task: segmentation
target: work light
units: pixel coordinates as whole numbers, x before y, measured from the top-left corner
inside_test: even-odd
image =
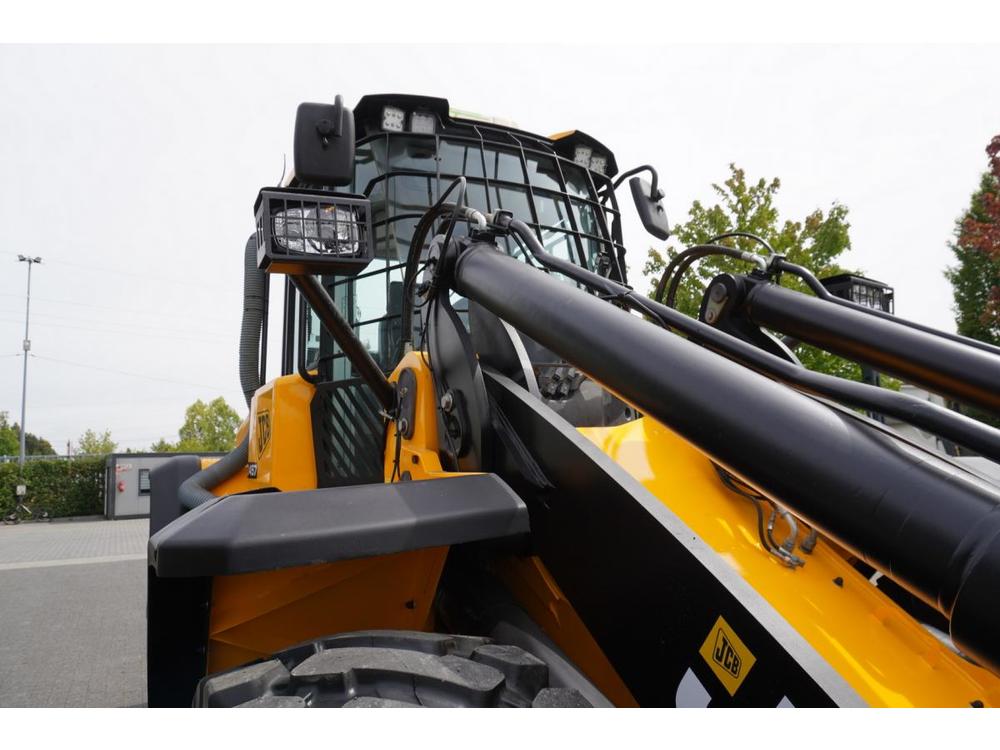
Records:
[[[607,167],[607,158],[604,154],[593,153],[590,159],[589,168],[594,171],[602,175],[606,173]]]
[[[894,289],[883,282],[851,274],[840,274],[822,279],[821,282],[832,295],[866,307],[892,314],[894,310]]]
[[[434,134],[436,130],[436,117],[433,113],[419,112],[416,111],[411,114],[410,121],[410,131],[419,134]]]
[[[382,115],[382,129],[387,131],[400,132],[404,131],[406,114],[403,109],[391,105],[387,105],[383,108]]]
[[[322,191],[286,188],[262,190],[255,205],[257,231],[258,267],[269,272],[354,275],[367,266],[372,256],[371,203],[364,197]]]

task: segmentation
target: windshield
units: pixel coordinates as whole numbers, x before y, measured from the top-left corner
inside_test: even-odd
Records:
[[[376,256],[364,273],[354,278],[324,277],[323,281],[344,317],[352,324],[358,336],[384,370],[391,371],[401,355],[400,317],[402,306],[403,269],[412,236],[419,219],[458,175],[467,177],[466,204],[485,213],[500,209],[510,211],[534,230],[549,253],[604,274],[614,267],[618,249],[609,230],[618,215],[609,179],[557,155],[539,141],[516,137],[505,131],[475,128],[478,138],[404,133],[382,133],[357,144],[353,191],[371,199]],[[319,364],[322,380],[351,378],[350,364],[321,328],[316,317],[303,311],[300,317],[300,345],[305,345],[305,362],[310,370]],[[515,257],[526,259],[526,252],[515,240],[504,238],[502,248]]]

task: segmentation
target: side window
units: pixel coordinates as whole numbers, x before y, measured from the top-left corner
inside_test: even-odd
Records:
[[[138,469],[138,495],[150,495],[150,469]]]

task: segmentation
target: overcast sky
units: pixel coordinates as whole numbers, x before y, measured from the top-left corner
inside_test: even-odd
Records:
[[[784,217],[798,219],[837,200],[849,207],[853,250],[843,261],[895,286],[898,315],[953,331],[950,288],[941,273],[951,260],[946,243],[986,164],[984,147],[1000,129],[1000,47],[702,46],[600,49],[595,67],[585,64],[594,47],[179,47],[106,47],[2,46],[0,54],[0,409],[19,421],[26,264],[16,262],[19,253],[43,256],[44,264],[33,269],[27,427],[62,451],[87,428],[110,429],[121,447],[145,448],[160,437],[175,438],[188,403],[221,395],[243,414],[237,371],[243,245],[252,228],[252,204],[258,188],[277,182],[290,147],[295,107],[300,101],[330,101],[339,92],[352,104],[365,93],[403,92],[447,97],[454,107],[510,118],[525,129],[547,134],[569,129],[583,130],[607,144],[623,169],[647,161],[659,169],[671,220],[683,220],[693,199],[711,200],[711,183],[725,179],[728,162],[736,162],[752,177],[781,177],[780,208]],[[633,284],[653,239],[646,236],[623,201]],[[272,336],[271,370],[277,365],[277,338]]]

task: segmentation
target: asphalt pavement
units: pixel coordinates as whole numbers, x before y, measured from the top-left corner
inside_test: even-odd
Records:
[[[0,526],[0,707],[94,707],[145,706],[145,552],[148,535],[148,519],[115,521],[89,519],[79,520],[25,523],[15,526]]]

